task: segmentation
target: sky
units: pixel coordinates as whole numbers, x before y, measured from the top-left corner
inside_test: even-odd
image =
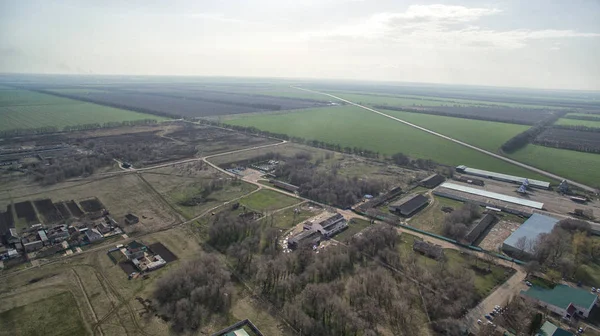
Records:
[[[0,1],[0,73],[38,73],[217,76],[344,79],[564,89],[600,90],[600,0],[413,1],[393,0],[189,0],[185,1],[121,0],[41,0]]]

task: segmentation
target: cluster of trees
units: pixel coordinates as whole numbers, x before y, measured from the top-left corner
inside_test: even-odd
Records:
[[[562,118],[569,119],[579,120],[594,121],[600,121],[600,115],[596,114],[596,115],[591,114],[589,115],[566,115]]]
[[[222,190],[229,181],[225,180],[211,180],[206,182],[202,182],[199,187],[199,192],[187,195],[186,197],[176,202],[180,205],[185,206],[195,206],[209,201],[209,197],[212,193],[217,191]]]
[[[219,99],[213,99],[204,97],[194,96],[184,96],[158,92],[152,92],[152,96],[160,96],[170,98],[181,98],[212,103],[223,104],[235,106],[247,107],[256,108],[262,110],[274,111],[278,111],[282,109],[282,106],[278,104],[258,103],[249,103],[238,101]]]
[[[278,178],[294,185],[299,186],[299,193],[304,197],[320,202],[345,208],[356,203],[366,194],[376,195],[385,188],[382,182],[374,180],[353,178],[337,175],[339,167],[335,165],[324,171],[316,168],[312,162],[310,154],[301,154],[291,158],[286,159],[284,164],[278,165],[274,173]]]
[[[393,163],[400,166],[404,166],[409,167],[423,169],[433,169],[439,166],[437,163],[429,159],[412,159],[402,153],[396,153],[390,158]]]
[[[600,153],[600,128],[592,129],[595,131],[591,132],[571,129],[559,128],[549,128],[538,136],[536,138],[534,143],[548,147],[559,148],[591,153]]]
[[[69,132],[89,130],[98,129],[123,127],[127,126],[148,125],[153,125],[158,123],[155,119],[142,119],[140,120],[136,120],[117,122],[95,123],[76,125],[67,126],[63,127],[63,132]]]
[[[234,290],[229,271],[225,268],[218,258],[210,254],[202,253],[198,259],[184,264],[178,269],[159,279],[153,294],[153,301],[159,316],[171,323],[173,329],[178,332],[189,330],[195,331],[204,326],[209,324],[218,318],[226,317],[231,306]]]
[[[4,130],[0,130],[0,137],[13,137],[27,135],[32,135],[45,134],[54,133],[58,132],[58,128],[53,126],[44,126],[46,127],[30,128],[21,128]]]
[[[598,133],[600,132],[600,128],[596,127],[590,127],[582,125],[553,125],[552,128],[559,129],[573,130],[577,131],[594,132]]]
[[[96,154],[92,155],[64,155],[54,159],[51,165],[46,165],[42,162],[32,163],[24,166],[35,181],[45,185],[49,185],[61,182],[69,178],[84,176],[88,176],[94,173],[96,169],[114,163],[111,156],[102,154]]]
[[[464,238],[468,232],[472,222],[481,217],[481,213],[480,208],[476,204],[467,202],[459,210],[455,210],[444,218],[442,230],[444,236],[458,240]]]
[[[317,254],[308,246],[302,245],[292,253],[280,253],[278,244],[279,232],[268,220],[252,223],[230,213],[214,216],[208,232],[208,243],[226,254],[236,276],[252,284],[259,293],[270,302],[293,327],[304,335],[378,335],[381,327],[396,335],[416,335],[428,328],[427,317],[432,320],[432,327],[441,334],[454,335],[447,330],[460,330],[458,318],[469,308],[475,304],[473,274],[444,263],[436,265],[418,263],[414,253],[401,254],[397,246],[400,238],[394,228],[385,224],[376,224],[351,241],[349,245],[328,246],[326,252]]]
[[[527,265],[527,269],[528,273],[532,273],[542,269],[546,269],[546,275],[552,280],[557,281],[561,278],[574,278],[583,281],[587,280],[586,274],[581,274],[577,266],[593,263],[600,259],[600,241],[592,238],[590,224],[584,221],[573,219],[560,220],[550,233],[544,234],[540,234],[535,240],[529,240],[525,237],[518,240],[515,247],[520,250],[531,251],[532,260]]]
[[[555,123],[556,121],[567,113],[567,111],[557,111],[535,124],[530,128],[519,134],[510,139],[501,146],[502,151],[509,153],[513,152],[524,147],[531,142],[546,129],[546,127],[551,125]]]

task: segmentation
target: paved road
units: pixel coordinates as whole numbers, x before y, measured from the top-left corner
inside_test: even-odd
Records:
[[[598,191],[594,188],[584,184],[569,180],[565,178],[549,172],[536,168],[520,162],[483,149],[461,141],[428,129],[389,115],[376,110],[353,102],[334,95],[317,91],[291,86],[293,88],[317,94],[325,95],[380,115],[418,129],[431,134],[445,139],[496,158],[546,176],[556,180],[567,180],[569,184],[574,185],[582,189],[592,192],[596,192]]]

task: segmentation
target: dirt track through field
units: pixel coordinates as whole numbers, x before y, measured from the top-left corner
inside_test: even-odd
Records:
[[[292,86],[292,88],[312,93],[324,95],[355,106],[380,115],[418,129],[425,132],[442,138],[456,143],[469,148],[520,167],[527,169],[534,172],[539,173],[556,180],[567,180],[568,183],[576,186],[591,192],[596,192],[596,189],[584,184],[569,180],[565,178],[543,170],[528,165],[486,150],[450,137],[411,123],[376,110],[353,102],[334,95],[317,91]]]

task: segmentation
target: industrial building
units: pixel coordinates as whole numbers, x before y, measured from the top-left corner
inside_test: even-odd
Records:
[[[429,202],[428,198],[420,194],[412,194],[401,199],[389,205],[388,208],[390,212],[394,212],[406,217],[411,216],[419,210],[425,207]]]
[[[554,288],[550,289],[534,286],[530,287],[527,291],[521,291],[521,296],[532,300],[540,306],[549,310],[567,319],[576,316],[587,318],[590,312],[596,303],[598,298],[596,294],[588,292],[587,290],[575,288],[562,284],[557,284]]]
[[[494,172],[473,168],[468,167],[464,165],[456,166],[456,171],[461,173],[490,179],[522,185],[524,183],[531,187],[543,189],[550,189],[550,182],[536,180]]]
[[[488,213],[483,217],[474,225],[472,227],[469,231],[465,236],[463,242],[471,246],[481,235],[487,228],[495,222],[496,218],[493,214]]]
[[[456,184],[447,182],[445,182],[439,187],[475,195],[481,196],[506,202],[529,207],[537,209],[543,209],[544,203],[529,200],[512,196],[497,193]]]
[[[503,242],[502,250],[508,254],[522,254],[529,255],[532,251],[531,243],[523,244],[526,246],[519,246],[519,240],[527,242],[533,242],[541,234],[546,233],[550,233],[559,220],[548,216],[538,214],[534,214],[526,221]]]

